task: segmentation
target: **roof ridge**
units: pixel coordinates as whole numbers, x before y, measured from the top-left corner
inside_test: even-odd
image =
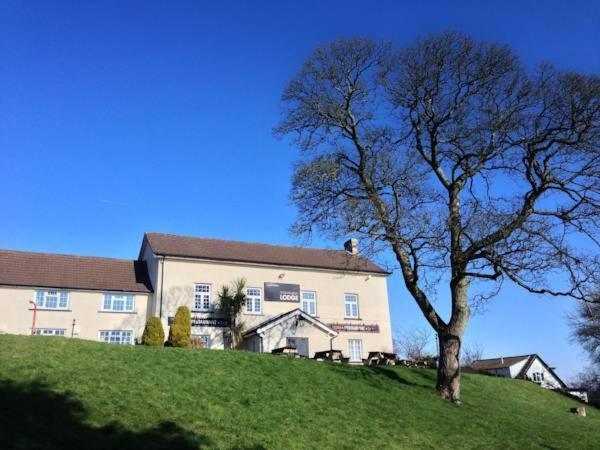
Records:
[[[84,255],[80,255],[61,253],[38,252],[28,251],[9,249],[0,249],[0,253],[13,253],[31,255],[59,256],[63,257],[78,258],[83,259],[106,260],[110,261],[131,262],[138,262],[138,259],[129,259],[108,257],[98,256]]]
[[[181,238],[186,238],[202,240],[207,240],[241,244],[246,244],[268,246],[270,247],[302,249],[316,251],[326,251],[340,253],[345,253],[349,254],[345,249],[332,249],[290,245],[259,242],[245,241],[228,239],[218,238],[201,237],[195,236],[178,234],[157,232],[145,232],[144,235],[156,235],[169,236]],[[366,258],[362,255],[355,255],[364,258]]]
[[[535,354],[524,354],[524,355],[504,356],[500,356],[492,358],[485,358],[479,359],[476,361],[487,361],[499,359],[504,358],[527,358]]]

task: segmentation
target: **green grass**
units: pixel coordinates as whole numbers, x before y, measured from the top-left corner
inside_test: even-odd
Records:
[[[241,352],[120,346],[58,338],[5,336],[0,336],[0,448],[184,448],[435,448],[600,448],[600,411],[587,405],[588,417],[577,417],[568,411],[582,404],[527,382],[476,375],[463,375],[463,405],[458,407],[440,399],[434,389],[435,371],[422,369],[354,367]]]

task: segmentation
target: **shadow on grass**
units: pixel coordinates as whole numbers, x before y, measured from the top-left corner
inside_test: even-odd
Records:
[[[382,388],[389,388],[388,380],[407,386],[422,389],[435,390],[435,382],[436,374],[434,370],[422,369],[409,369],[399,368],[392,366],[351,366],[340,364],[324,362],[330,369],[341,375],[357,380],[361,380],[372,386]],[[406,371],[410,371],[410,376],[406,376]]]
[[[89,413],[82,403],[71,395],[53,392],[42,383],[18,383],[11,381],[0,381],[0,449],[56,449],[79,448],[88,450],[95,449],[122,449],[133,448],[156,449],[173,448],[186,450],[200,448],[212,444],[207,437],[183,429],[173,422],[162,422],[156,427],[140,431],[128,430],[116,422],[103,427],[94,427],[84,422]]]

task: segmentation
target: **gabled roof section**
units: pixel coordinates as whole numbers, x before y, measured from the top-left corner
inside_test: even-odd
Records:
[[[523,355],[519,356],[513,356],[497,358],[485,359],[477,360],[471,363],[470,367],[476,370],[489,370],[496,369],[507,368],[525,360],[529,358],[532,355]]]
[[[293,318],[301,318],[306,321],[319,328],[324,332],[332,336],[338,336],[337,332],[310,315],[299,309],[295,309],[276,316],[272,317],[261,323],[249,329],[244,333],[244,337],[248,337],[255,334],[259,334],[272,328],[284,322]]]
[[[540,361],[541,364],[545,367],[547,371],[551,373],[553,376],[559,383],[563,389],[568,389],[568,387],[562,380],[555,372],[552,368],[547,365],[540,356],[536,354],[532,354],[527,362],[520,371],[516,378],[521,379],[526,379],[526,375],[531,366],[536,359]]]
[[[0,250],[0,285],[32,287],[40,287],[91,290],[115,291],[148,293],[152,290],[145,261],[137,261],[95,257]]]
[[[371,261],[359,255],[352,255],[344,250],[330,250],[243,242],[182,236],[158,233],[146,233],[140,254],[142,254],[144,245],[149,245],[155,255],[165,256],[193,258],[220,261],[249,263],[326,269],[339,271],[362,272],[389,275],[389,273]]]

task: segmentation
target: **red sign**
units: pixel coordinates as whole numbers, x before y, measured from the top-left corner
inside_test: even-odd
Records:
[[[362,323],[355,324],[349,323],[332,323],[327,325],[332,329],[337,332],[358,332],[375,333],[379,333],[379,326],[376,324],[370,325]]]

